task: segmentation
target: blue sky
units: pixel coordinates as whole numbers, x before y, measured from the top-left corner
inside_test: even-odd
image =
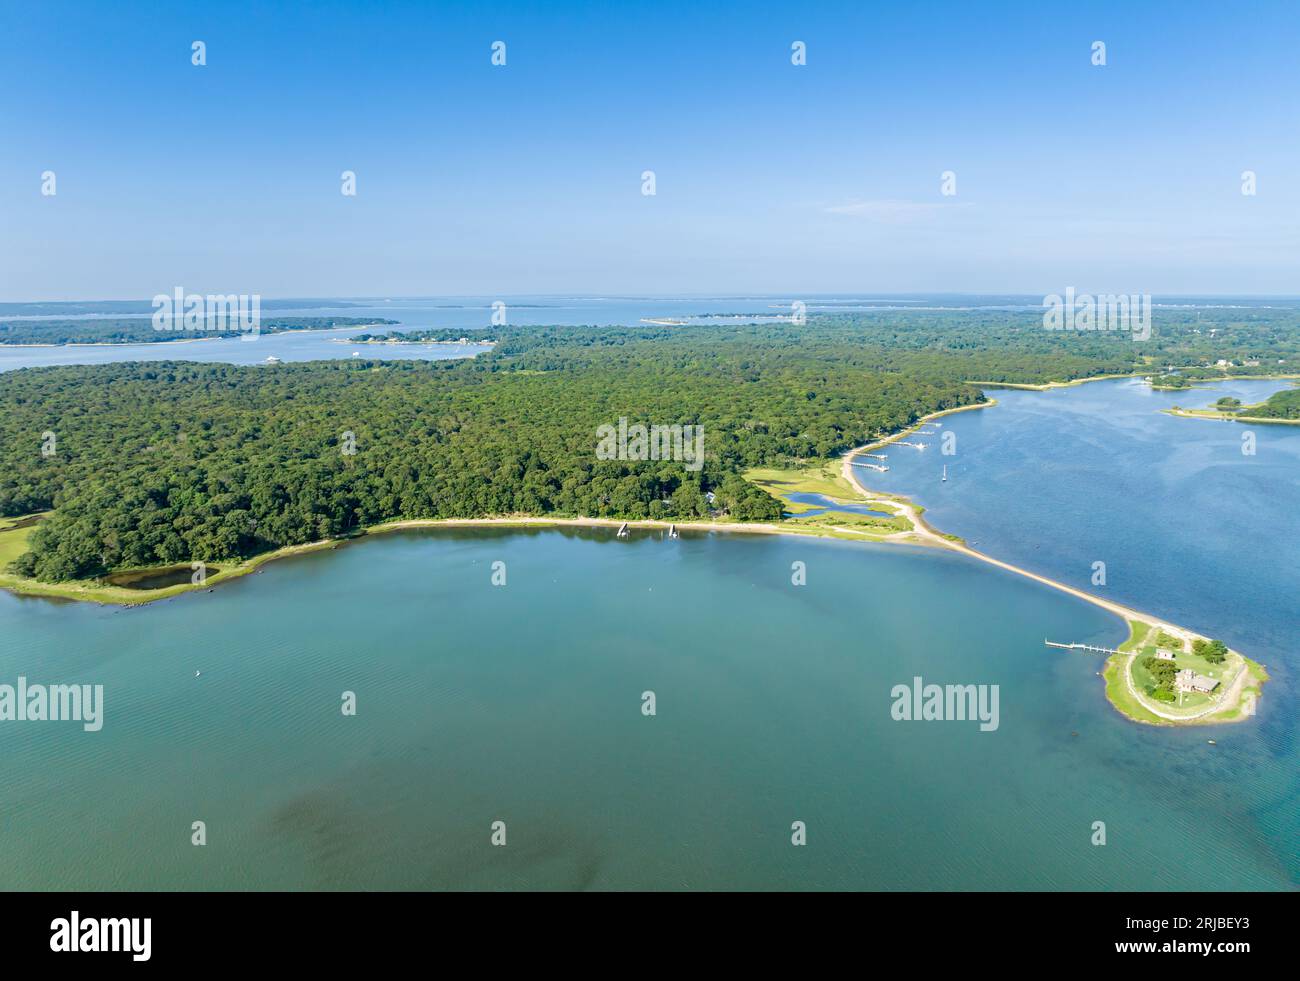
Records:
[[[1060,292],[1068,285],[1102,292],[1300,294],[1300,7],[1293,3],[879,3],[139,3],[4,4],[0,14],[0,300],[142,298],[180,286],[190,290],[308,296],[564,293]],[[1257,172],[1258,195],[1241,195],[1241,171]],[[207,66],[191,66],[191,41],[207,43]],[[341,171],[356,171],[357,196],[340,194]],[[507,66],[490,64],[494,40],[507,42]],[[1106,67],[1089,63],[1094,40],[1107,43]],[[957,195],[940,195],[940,174],[955,171]],[[41,195],[41,172],[56,172],[57,195]],[[807,43],[807,65],[791,65],[790,44]],[[656,172],[656,195],[641,195],[642,171]]]

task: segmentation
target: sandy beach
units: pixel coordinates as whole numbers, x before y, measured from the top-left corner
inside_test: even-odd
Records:
[[[846,481],[864,497],[887,504],[909,519],[915,527],[913,535],[929,545],[955,551],[1033,580],[1096,605],[1128,621],[1137,620],[1162,627],[1172,634],[1190,640],[1201,636],[1142,612],[1099,597],[995,558],[945,536],[929,525],[909,500],[894,495],[872,491],[861,482],[852,461],[856,455],[874,450],[906,437],[928,421],[956,412],[993,406],[997,402],[992,401],[933,413],[926,416],[907,429],[884,439],[850,450],[844,455],[841,472]]]
[[[1097,606],[1121,618],[1127,626],[1130,621],[1139,621],[1180,639],[1187,650],[1196,639],[1210,640],[1202,635],[1149,614],[1102,598],[983,553],[940,533],[928,523],[910,500],[896,495],[873,492],[860,481],[853,460],[857,454],[874,450],[906,437],[928,421],[955,412],[995,405],[993,401],[929,414],[902,432],[851,450],[844,455],[841,472],[846,481],[865,499],[891,507],[911,521],[915,529],[913,533],[894,537],[894,541],[919,543],[957,552],[1029,579]],[[1132,680],[1131,667],[1136,656],[1134,652],[1122,655],[1123,661],[1119,666],[1128,690],[1143,708],[1162,719],[1178,724],[1221,721],[1205,717],[1233,712],[1240,702],[1249,671],[1245,664],[1226,688],[1222,700],[1192,716],[1170,714],[1138,695]]]

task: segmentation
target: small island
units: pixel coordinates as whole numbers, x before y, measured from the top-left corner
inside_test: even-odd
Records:
[[[1242,404],[1240,400],[1229,396],[1222,397],[1210,406],[1202,409],[1187,409],[1176,406],[1163,410],[1168,414],[1180,417],[1267,424],[1300,425],[1300,388],[1293,388],[1278,392],[1263,402],[1252,404]]]
[[[1252,716],[1268,675],[1263,666],[1230,649],[1220,640],[1212,640],[1167,624],[1145,620],[1129,620],[1130,636],[1107,661],[1103,671],[1108,699],[1117,710],[1137,722],[1161,725],[1213,724],[1245,720]]]

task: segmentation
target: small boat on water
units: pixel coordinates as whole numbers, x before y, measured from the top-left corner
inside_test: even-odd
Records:
[[[943,467],[942,481],[945,482],[948,480],[946,472],[946,463]]]
[[[280,359],[272,354],[265,359],[265,363],[269,365],[281,364],[281,359]]]
[[[629,537],[629,532],[628,525],[625,521],[620,527],[616,535],[619,538],[625,538]]]
[[[677,539],[680,537],[678,532],[677,532],[675,524],[670,526],[669,533],[669,539]]]

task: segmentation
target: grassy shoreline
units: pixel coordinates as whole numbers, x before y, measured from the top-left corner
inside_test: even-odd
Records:
[[[1063,382],[1050,382],[1039,384],[980,381],[967,381],[965,384],[983,388],[1002,388],[1032,391],[1047,391],[1056,389],[1073,387],[1097,381],[1127,378],[1144,378],[1151,372],[1134,372],[1132,373],[1113,373],[1086,377]]]
[[[1140,691],[1133,678],[1134,661],[1155,649],[1155,639],[1164,624],[1129,619],[1129,637],[1117,648],[1121,653],[1108,656],[1101,672],[1107,699],[1116,710],[1130,720],[1141,724],[1164,726],[1215,725],[1244,721],[1252,716],[1269,677],[1266,667],[1230,649],[1225,665],[1231,676],[1218,695],[1223,705],[1214,700],[1202,703],[1205,707],[1197,712],[1186,713],[1179,719],[1169,703],[1155,704]],[[1182,657],[1188,654],[1184,646],[1177,653]]]
[[[1158,373],[1151,369],[1133,372],[1105,374],[1080,378],[1065,382],[1050,382],[1039,384],[980,381],[968,380],[966,384],[984,388],[1001,388],[1031,391],[1046,391],[1071,387],[1098,381],[1128,378],[1146,378]],[[1189,379],[1189,386],[1164,386],[1152,384],[1152,390],[1169,392],[1192,391],[1197,387],[1218,384],[1226,381],[1247,380],[1300,380],[1300,374],[1263,374],[1237,375],[1224,373],[1217,377]],[[1184,366],[1178,370],[1198,369],[1203,366]]]
[[[630,528],[666,530],[674,525],[681,530],[735,532],[754,534],[784,534],[858,541],[886,541],[890,535],[852,527],[851,515],[837,518],[843,526],[832,524],[775,524],[758,522],[716,521],[677,522],[646,519],[635,520],[510,515],[467,519],[401,519],[375,525],[351,535],[281,548],[242,560],[214,560],[221,569],[198,584],[185,583],[154,589],[134,589],[88,580],[49,583],[0,572],[0,588],[21,596],[89,602],[105,605],[141,606],[191,592],[209,590],[222,583],[250,574],[266,563],[300,554],[339,547],[344,544],[391,532],[424,528],[522,527],[537,528],[556,527],[617,528],[626,523]],[[164,570],[175,566],[160,566],[136,570],[117,570],[122,573]]]
[[[1234,375],[1225,373],[1218,377],[1189,379],[1189,384],[1185,386],[1152,385],[1152,390],[1167,392],[1193,391],[1201,386],[1217,384],[1225,381],[1246,380],[1300,380],[1300,374],[1266,374]]]
[[[1288,389],[1282,389],[1269,398],[1259,402],[1246,404],[1237,403],[1222,410],[1217,404],[1202,408],[1189,408],[1174,406],[1160,411],[1175,417],[1264,424],[1289,425],[1300,425],[1300,419],[1277,416],[1268,416],[1250,415],[1249,413],[1265,406],[1277,395],[1297,391],[1296,385]]]
[[[1244,422],[1264,424],[1289,425],[1300,425],[1300,419],[1290,419],[1229,414],[1210,409],[1171,409],[1160,410],[1164,413],[1176,417],[1228,422]]]
[[[0,573],[0,588],[20,596],[88,602],[104,605],[141,606],[186,593],[210,589],[221,583],[252,573],[260,566],[276,559],[338,546],[344,539],[331,539],[291,546],[258,555],[242,561],[223,561],[219,572],[208,575],[202,583],[194,584],[186,583],[155,589],[134,589],[88,580],[51,583],[24,578],[7,573]],[[161,566],[138,570],[118,570],[124,572],[161,570],[172,566]]]

